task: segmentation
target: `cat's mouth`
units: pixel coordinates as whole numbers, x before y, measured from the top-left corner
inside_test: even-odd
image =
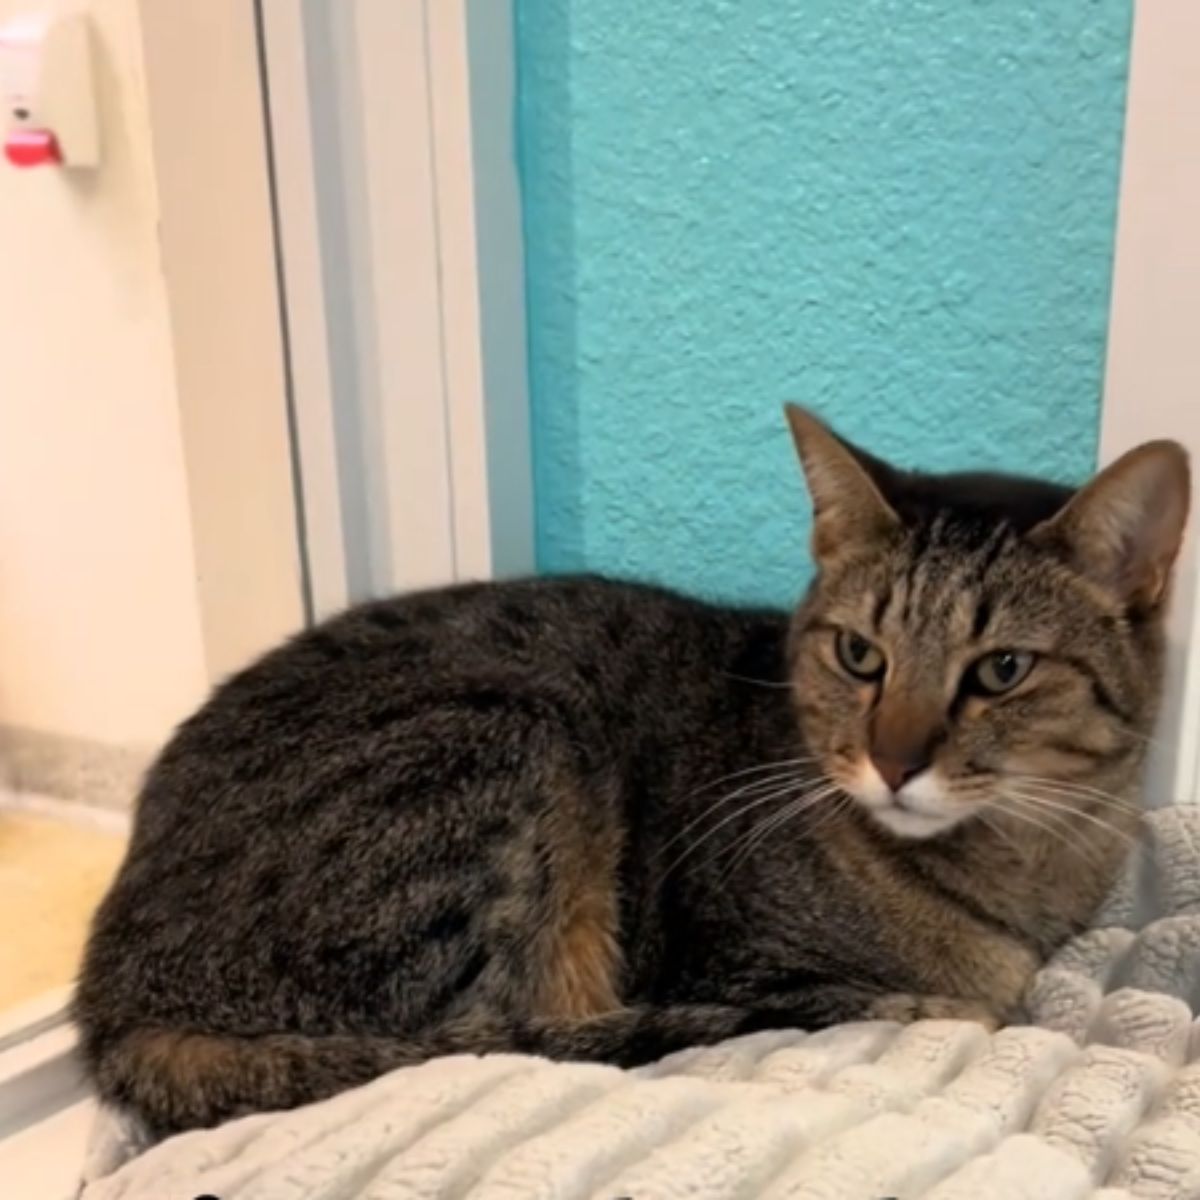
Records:
[[[917,840],[934,837],[960,823],[970,813],[967,808],[952,801],[945,781],[936,767],[930,767],[908,781],[898,790],[891,789],[865,759],[847,789],[878,823],[896,836]]]
[[[895,795],[882,805],[870,804],[866,805],[873,817],[888,830],[897,836],[914,839],[926,839],[944,832],[957,824],[963,818],[960,812],[928,811],[901,795]]]

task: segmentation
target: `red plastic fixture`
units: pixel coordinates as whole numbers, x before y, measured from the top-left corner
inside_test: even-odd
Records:
[[[62,164],[62,157],[58,143],[53,133],[45,130],[30,130],[22,129],[12,131],[7,135],[4,145],[5,156],[10,164],[23,168],[44,165]]]

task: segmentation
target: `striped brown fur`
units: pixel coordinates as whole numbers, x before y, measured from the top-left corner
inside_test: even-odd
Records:
[[[128,856],[94,923],[75,1002],[87,1067],[103,1099],[132,1110],[159,1134],[313,1101],[435,1054],[508,1050],[629,1064],[746,1031],[872,1017],[958,1016],[994,1024],[1017,1016],[1030,972],[1093,914],[1136,832],[1141,770],[1158,703],[1163,663],[1163,608],[1189,502],[1186,457],[1170,442],[1138,448],[1083,488],[988,475],[926,476],[896,469],[840,440],[806,412],[789,412],[814,504],[817,577],[793,615],[710,605],[652,587],[582,577],[464,586],[365,605],[303,634],[231,679],[176,733],[145,782]]]

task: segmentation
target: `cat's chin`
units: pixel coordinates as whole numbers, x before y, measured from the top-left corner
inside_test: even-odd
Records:
[[[871,817],[887,831],[897,837],[909,840],[927,840],[948,831],[960,823],[962,817],[958,814],[931,814],[907,808],[893,801],[881,805],[869,803],[865,805]]]

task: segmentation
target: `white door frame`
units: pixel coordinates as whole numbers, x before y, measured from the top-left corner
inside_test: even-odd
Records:
[[[1155,805],[1177,800],[1200,801],[1200,557],[1196,532],[1200,522],[1200,7],[1195,0],[1147,0],[1135,7],[1100,454],[1105,462],[1137,443],[1155,437],[1175,437],[1190,449],[1195,476],[1192,528],[1179,566],[1170,624],[1170,668],[1159,737],[1151,762],[1147,799]]]
[[[142,41],[142,77],[121,80],[120,103],[146,105],[152,142],[136,152],[152,156],[161,269],[167,297],[182,449],[188,486],[199,613],[208,679],[215,682],[297,629],[304,615],[282,338],[258,39],[253,8],[240,0],[208,0],[203,4],[163,4],[140,0],[137,13]]]
[[[274,189],[310,610],[317,618],[365,596],[460,580],[526,573],[533,569],[533,521],[521,217],[515,150],[515,78],[512,0],[258,0],[274,170]]]

